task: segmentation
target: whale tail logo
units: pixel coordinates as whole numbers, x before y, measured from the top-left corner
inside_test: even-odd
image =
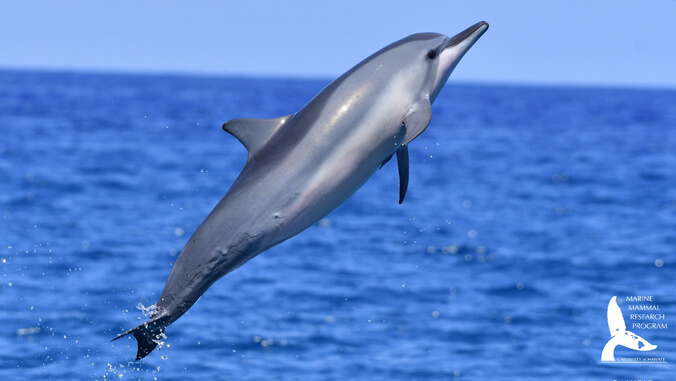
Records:
[[[613,296],[608,305],[607,316],[611,339],[607,343],[604,348],[602,354],[602,362],[615,362],[614,351],[616,346],[620,345],[638,351],[650,351],[656,349],[658,346],[650,344],[647,340],[631,332],[626,330],[626,325],[620,308],[616,301],[616,296]]]

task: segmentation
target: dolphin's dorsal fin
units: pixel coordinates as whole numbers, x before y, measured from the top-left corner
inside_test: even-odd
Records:
[[[619,333],[626,331],[626,327],[624,319],[621,310],[616,301],[616,296],[613,296],[608,305],[607,314],[608,324],[610,332],[611,337],[613,337]]]
[[[413,105],[403,119],[403,123],[406,130],[406,134],[402,143],[403,145],[407,144],[421,134],[426,129],[430,122],[432,114],[431,113],[431,104],[428,98],[422,98]]]
[[[293,115],[293,114],[273,119],[255,119],[251,118],[235,119],[227,122],[223,124],[223,130],[231,134],[239,140],[245,147],[249,154],[249,158],[253,157],[270,139]]]
[[[398,169],[400,181],[399,204],[402,204],[406,194],[409,180],[409,162],[408,145],[403,145],[396,151],[397,157]]]

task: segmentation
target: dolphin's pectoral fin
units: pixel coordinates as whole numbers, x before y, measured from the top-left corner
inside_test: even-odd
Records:
[[[402,145],[397,151],[397,157],[398,169],[400,181],[399,204],[402,204],[406,194],[409,180],[409,162],[408,145]]]
[[[421,134],[426,129],[430,122],[432,114],[431,111],[431,104],[428,98],[423,98],[414,104],[405,116],[403,122],[406,130],[406,134],[402,143],[403,144],[407,144]]]
[[[248,118],[231,120],[223,124],[223,130],[235,136],[246,148],[250,158],[267,143],[270,139],[293,115],[288,115],[283,117],[272,119],[256,119]]]
[[[387,162],[389,162],[394,154],[393,154],[389,156],[381,163],[381,164],[379,168],[379,169],[383,169],[382,168]]]

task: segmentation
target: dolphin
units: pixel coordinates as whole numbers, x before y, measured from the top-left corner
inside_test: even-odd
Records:
[[[149,320],[117,336],[113,341],[132,333],[138,342],[137,361],[153,351],[163,337],[165,328],[185,313],[213,283],[259,254],[305,230],[342,204],[396,153],[400,178],[399,203],[403,202],[408,184],[408,144],[426,129],[431,119],[431,106],[459,61],[488,28],[487,22],[480,22],[452,37],[431,33],[414,34],[389,45],[365,59],[326,87],[295,114],[273,119],[237,119],[226,122],[222,128],[238,139],[248,150],[248,159],[242,171],[228,191],[191,237],[174,264],[162,293]]]

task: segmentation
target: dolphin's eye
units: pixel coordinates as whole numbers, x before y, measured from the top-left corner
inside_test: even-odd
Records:
[[[427,57],[430,59],[435,59],[437,55],[436,50],[431,50],[427,53]]]

